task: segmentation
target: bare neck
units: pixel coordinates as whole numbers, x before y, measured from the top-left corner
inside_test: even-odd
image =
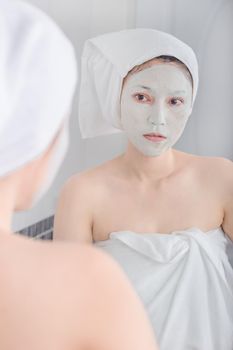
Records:
[[[143,182],[158,181],[166,178],[174,172],[176,163],[177,154],[178,152],[172,149],[170,149],[164,153],[159,156],[153,157],[146,156],[139,151],[129,142],[126,151],[122,157],[122,159],[126,167],[130,174],[139,180]]]

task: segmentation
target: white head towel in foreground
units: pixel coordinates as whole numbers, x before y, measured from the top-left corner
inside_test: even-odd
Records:
[[[93,38],[86,41],[82,58],[81,80],[79,110],[79,118],[81,134],[83,138],[94,137],[100,135],[116,133],[121,131],[120,122],[120,98],[123,79],[132,68],[160,55],[168,55],[173,56],[181,61],[188,67],[193,79],[193,103],[196,96],[198,85],[198,65],[196,57],[192,49],[186,44],[169,34],[153,29],[145,29],[139,28],[110,33]]]
[[[42,154],[47,148],[61,127],[65,117],[69,114],[75,89],[77,76],[75,55],[72,45],[55,23],[41,11],[21,1],[0,0],[0,103],[1,107],[0,128],[0,178],[16,170]]]

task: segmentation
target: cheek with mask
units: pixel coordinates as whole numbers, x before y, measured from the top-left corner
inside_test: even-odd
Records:
[[[127,78],[123,87],[121,99],[121,125],[131,143],[141,152],[147,156],[159,156],[173,146],[181,136],[192,110],[192,84],[189,78],[182,68],[175,64],[163,63],[158,62],[151,67],[138,72],[134,73]]]

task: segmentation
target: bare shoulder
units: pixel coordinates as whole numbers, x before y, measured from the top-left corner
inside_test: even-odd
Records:
[[[228,159],[223,157],[201,156],[183,152],[177,151],[177,158],[180,162],[181,166],[180,167],[181,174],[185,174],[188,178],[194,180],[198,187],[204,189],[210,193],[214,193],[219,196],[219,199],[224,201],[226,197],[230,195],[233,196],[233,162]]]
[[[217,171],[215,172],[219,172],[232,171],[233,167],[233,162],[230,160],[226,158],[222,157],[214,157],[198,156],[197,159],[207,167],[211,167],[211,169]]]
[[[97,167],[72,176],[64,185],[60,193],[57,205],[54,226],[54,239],[59,240],[69,240],[89,243],[93,242],[92,230],[96,208],[100,207],[101,200],[107,193],[108,188],[107,183],[112,184],[109,179],[112,175],[115,162],[115,159]]]
[[[116,262],[106,254],[90,246],[82,245],[69,245],[67,248],[67,267],[62,269],[62,278],[59,279],[59,284],[63,286],[56,300],[60,304],[62,299],[62,307],[65,308],[64,315],[72,318],[66,322],[62,316],[63,332],[64,334],[64,324],[68,325],[69,333],[73,334],[77,344],[83,344],[82,348],[92,348],[101,349],[105,348],[118,349],[122,347],[123,339],[127,344],[122,348],[139,349],[155,349],[154,340],[144,310],[132,288],[127,278],[122,272]],[[134,335],[131,339],[125,338],[125,328],[129,325],[138,334],[142,333],[142,336],[135,337]],[[56,260],[61,259],[60,252],[56,252],[57,256]],[[55,273],[57,273],[57,267],[54,267]],[[114,331],[118,329],[119,332]],[[52,288],[54,292],[54,286]]]
[[[102,164],[98,166],[76,174],[70,177],[63,187],[63,193],[65,192],[72,193],[72,195],[79,194],[85,194],[89,193],[93,194],[93,191],[103,190],[103,188],[106,183],[111,176],[114,176],[117,167],[118,161],[118,157]]]
[[[40,337],[45,337],[43,332],[49,329],[52,338],[55,334],[62,341],[67,338],[77,344],[86,344],[97,324],[92,319],[99,319],[102,324],[101,318],[106,306],[106,300],[114,300],[117,296],[115,291],[117,287],[124,291],[124,279],[117,265],[109,256],[87,244],[76,244],[68,242],[58,242],[32,241],[19,237],[9,245],[8,254],[5,254],[5,258],[8,262],[3,265],[8,268],[3,281],[5,287],[6,295],[1,294],[2,302],[6,305],[14,305],[14,307],[9,306],[9,317],[13,317],[20,323],[23,318],[21,304],[30,313],[30,317],[33,321],[33,329],[27,328],[33,332],[41,331]],[[10,296],[12,295],[14,299],[13,304]]]
[[[202,170],[202,175],[210,181],[220,185],[223,189],[223,187],[230,188],[228,187],[233,187],[233,162],[230,160],[226,158],[222,157],[198,157],[197,162],[199,169]]]
[[[24,300],[25,305],[29,302],[35,310],[38,304],[38,299],[34,300],[40,293],[41,308],[47,307],[47,300],[51,305],[51,310],[62,312],[62,303],[66,308],[71,303],[73,308],[85,295],[85,290],[90,284],[92,279],[97,273],[106,263],[105,255],[90,245],[66,242],[61,242],[33,241],[20,235],[16,235],[12,234],[10,237],[6,235],[1,237],[1,267],[0,271],[1,281],[8,289],[8,295],[11,295],[11,288],[17,288],[13,291],[20,301]],[[81,285],[84,289],[80,288]]]
[[[206,157],[200,156],[188,155],[186,164],[187,168],[192,168],[192,174],[195,174],[195,179],[199,185],[201,189],[207,196],[211,200],[215,200],[218,204],[222,214],[221,215],[223,219],[222,223],[222,227],[225,233],[233,240],[233,219],[232,215],[233,209],[233,162],[227,158],[221,157]]]
[[[227,158],[221,157],[202,156],[180,152],[179,153],[181,158],[183,158],[185,166],[194,170],[204,178],[209,179],[221,181],[233,182],[233,162]]]
[[[107,255],[96,249],[90,245],[81,243],[61,242],[54,242],[47,247],[47,253],[43,247],[42,248],[47,261],[50,268],[46,267],[49,275],[53,275],[55,280],[57,278],[57,283],[61,283],[58,297],[63,299],[62,295],[68,295],[61,290],[62,288],[69,289],[69,295],[73,297],[72,304],[77,298],[77,302],[82,301],[82,297],[88,300],[88,289],[92,294],[93,290],[93,287],[100,277],[101,271],[106,271],[110,260]],[[50,287],[53,288],[54,284],[50,282]],[[58,270],[60,274],[57,274]]]
[[[23,271],[20,277],[23,281],[21,285],[22,290],[22,294],[26,295],[27,288],[30,289],[32,298],[37,296],[37,292],[38,285],[42,303],[41,307],[46,307],[46,300],[51,296],[53,297],[49,301],[51,308],[69,316],[76,315],[75,317],[80,317],[80,307],[84,308],[81,314],[85,315],[91,302],[93,305],[93,290],[95,290],[95,296],[102,291],[112,275],[116,274],[116,278],[121,275],[117,265],[108,255],[88,244],[65,242],[60,242],[30,241],[17,246],[18,254],[14,262],[18,262],[14,277],[16,278],[18,267]],[[32,283],[32,276],[34,276],[36,283]]]
[[[47,268],[44,264],[42,269],[39,274],[45,287],[46,292],[44,296],[47,300],[49,294],[53,296],[54,309],[58,309],[62,313],[71,318],[64,323],[64,316],[62,319],[62,324],[68,324],[69,328],[74,327],[74,337],[78,334],[87,337],[95,330],[90,328],[90,323],[96,328],[96,324],[92,322],[93,318],[99,319],[104,312],[106,305],[106,300],[115,300],[122,293],[124,295],[128,289],[127,279],[122,273],[116,262],[103,252],[90,245],[77,243],[72,243],[56,242],[47,247],[47,253],[44,248],[38,249],[38,253],[37,258],[41,257],[39,250],[43,251]],[[88,330],[86,335],[84,330]]]

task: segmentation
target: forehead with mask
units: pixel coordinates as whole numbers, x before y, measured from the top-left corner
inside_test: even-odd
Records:
[[[135,67],[128,73],[123,82],[121,97],[121,125],[131,143],[146,156],[158,156],[173,146],[177,141],[181,135],[191,113],[193,97],[193,81],[192,76],[188,68],[179,60],[172,56],[162,55]]]
[[[47,152],[51,149],[47,170],[42,182],[34,195],[38,199],[45,193],[52,181],[64,157],[68,144],[68,117],[70,113],[77,78],[76,61],[73,47],[70,42],[54,21],[41,11],[25,2],[2,0],[0,4],[0,73],[1,77],[0,84],[1,115],[0,124],[0,182],[4,180],[5,185],[8,179],[13,179],[14,174],[29,174],[36,161],[40,162],[43,155],[47,156]],[[34,167],[33,180],[37,181],[39,168]],[[25,192],[30,191],[28,182]],[[25,175],[28,181],[29,176]]]

